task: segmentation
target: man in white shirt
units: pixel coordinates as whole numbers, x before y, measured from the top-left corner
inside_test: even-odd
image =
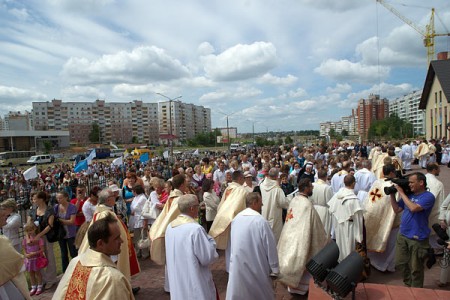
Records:
[[[427,174],[425,175],[426,179],[427,186],[429,190],[435,197],[435,201],[431,212],[429,218],[429,224],[430,228],[433,224],[439,223],[439,210],[445,198],[445,194],[444,187],[443,183],[437,178],[440,173],[440,165],[436,162],[431,162],[427,164]],[[441,252],[442,254],[442,247],[437,242],[437,236],[433,229],[429,237],[430,246],[434,249],[436,253]]]
[[[246,197],[246,209],[239,213],[232,222],[231,227],[231,248],[230,271],[227,289],[226,299],[275,299],[272,282],[272,280],[279,272],[277,249],[275,239],[268,223],[261,215],[262,200],[260,194],[251,192]],[[245,268],[241,267],[244,265],[248,266]]]
[[[220,187],[224,181],[225,183],[226,175],[225,170],[225,166],[224,162],[220,161],[219,163],[219,167],[213,174],[213,181],[217,183]]]
[[[215,299],[217,294],[209,266],[218,258],[215,240],[206,233],[205,229],[194,219],[198,217],[199,203],[195,195],[189,194],[181,196],[178,200],[178,206],[180,213],[177,218],[168,225],[165,236],[166,250],[166,259],[167,269],[170,285],[170,298],[174,300],[205,299]]]

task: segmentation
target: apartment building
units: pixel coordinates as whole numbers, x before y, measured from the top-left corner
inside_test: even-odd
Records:
[[[158,103],[147,103],[137,100],[128,103],[108,102],[104,100],[97,100],[93,102],[66,102],[54,99],[55,100],[44,102],[33,102],[33,121],[35,130],[68,130],[70,133],[70,140],[74,143],[85,144],[89,143],[89,134],[92,130],[93,123],[98,123],[100,131],[100,142],[131,143],[134,137],[138,142],[143,143],[156,144],[159,140]]]
[[[158,103],[159,131],[161,143],[165,143],[172,133],[175,144],[183,143],[187,140],[192,138],[196,135],[203,132],[211,132],[211,110],[202,106],[196,106],[198,105],[184,103],[180,101],[167,101]]]
[[[367,138],[368,131],[372,123],[377,120],[381,120],[389,116],[389,103],[386,98],[380,99],[379,95],[372,94],[366,99],[361,99],[358,101],[358,105],[356,109],[357,122],[357,126],[356,130],[363,140],[366,140]]]
[[[400,118],[409,122],[413,125],[414,135],[425,135],[425,121],[424,117],[425,115],[425,111],[419,109],[419,105],[421,100],[422,95],[422,91],[416,91],[390,101],[389,106],[389,115],[396,114]]]

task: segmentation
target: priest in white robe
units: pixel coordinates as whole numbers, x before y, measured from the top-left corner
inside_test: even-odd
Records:
[[[368,160],[363,160],[361,163],[362,168],[357,171],[356,172],[354,176],[355,176],[356,183],[354,191],[355,191],[355,195],[359,193],[359,191],[364,191],[368,192],[371,187],[373,184],[377,179],[375,175],[371,170],[371,162]]]
[[[299,191],[298,195],[291,200],[288,210],[285,223],[277,246],[280,268],[279,281],[287,285],[289,293],[303,295],[308,292],[311,275],[306,270],[306,263],[323,248],[329,239],[325,232],[319,217],[311,202],[308,198],[313,194],[313,186],[309,178],[304,178],[299,181],[298,187]]]
[[[330,182],[331,188],[332,186],[333,193],[337,193],[343,186],[344,188],[344,180],[345,176],[350,173],[349,172],[351,167],[351,162],[349,161],[345,161],[342,165],[342,170],[341,170],[333,175]]]
[[[272,281],[275,279],[279,272],[279,266],[278,257],[275,239],[271,229],[268,223],[261,215],[262,200],[259,193],[249,193],[246,197],[246,204],[247,208],[238,214],[231,223],[230,269],[226,297],[227,300],[240,299],[245,299],[266,300],[275,299]]]
[[[172,182],[174,188],[171,192],[167,201],[163,209],[152,225],[149,232],[149,236],[151,240],[151,246],[150,250],[151,260],[160,265],[165,265],[165,235],[166,229],[169,223],[176,219],[180,212],[178,208],[178,201],[179,197],[183,195],[186,190],[186,184],[185,175],[179,174],[173,177]],[[166,289],[168,292],[168,286],[166,281]]]
[[[262,216],[268,221],[269,225],[272,229],[276,242],[278,242],[283,227],[282,208],[287,209],[289,205],[289,200],[285,195],[278,182],[279,169],[275,168],[270,168],[268,175],[265,179],[260,185],[261,194],[263,203],[262,212]]]
[[[439,211],[441,206],[444,201],[445,197],[445,192],[443,183],[437,178],[440,173],[440,168],[439,164],[435,162],[432,162],[427,164],[426,185],[429,190],[435,197],[435,202],[429,217],[429,223],[430,229],[433,224],[439,223]],[[442,254],[442,247],[437,242],[438,237],[432,229],[429,238],[430,246],[434,249],[436,253],[441,252]]]
[[[332,198],[329,203],[331,213],[335,219],[336,228],[335,226],[336,242],[340,250],[339,262],[346,258],[356,247],[356,242],[361,243],[363,239],[363,212],[358,199],[354,192],[355,180],[354,175],[348,174],[344,179],[345,187],[341,188]]]
[[[244,182],[244,177],[241,171],[235,171],[232,175],[232,181],[224,191],[221,201],[218,207],[218,211],[210,230],[209,233],[215,240],[217,245],[217,249],[225,250],[226,262],[226,270],[229,271],[229,263],[230,255],[229,242],[231,227],[231,222],[238,213],[245,209],[245,198],[248,193],[248,191],[242,186]]]
[[[318,214],[322,223],[327,236],[328,238],[331,234],[332,224],[332,218],[329,209],[328,203],[331,199],[333,195],[332,189],[330,185],[326,182],[327,178],[327,170],[323,169],[320,169],[317,174],[318,174],[318,180],[312,184],[314,188],[312,194],[309,198]]]
[[[115,202],[115,197],[114,193],[109,187],[101,191],[98,195],[98,203],[93,218],[93,222],[108,216],[112,216],[117,219],[120,228],[121,238],[122,239],[121,250],[119,254],[112,257],[113,261],[117,264],[117,267],[130,281],[132,276],[140,272],[140,268],[128,229],[118,216],[114,213],[113,209]],[[77,254],[80,255],[87,251],[90,247],[87,233],[84,237]],[[90,225],[91,227],[92,221]]]
[[[31,299],[28,289],[27,283],[24,272],[24,259],[22,255],[17,252],[8,239],[4,236],[0,235],[0,299],[11,300],[16,300]],[[6,225],[7,213],[4,209],[0,209],[0,228]]]
[[[406,142],[402,145],[401,157],[400,157],[403,162],[403,167],[405,171],[410,171],[411,169],[411,164],[414,157],[413,156],[413,150],[411,146],[408,141],[404,141]]]
[[[165,236],[167,273],[168,273],[170,285],[170,296],[172,300],[208,300],[217,299],[217,293],[209,266],[218,259],[218,254],[216,250],[216,244],[213,238],[207,234],[205,230],[195,219],[198,215],[199,202],[195,195],[189,194],[181,196],[178,200],[178,207],[181,214],[173,221],[168,225]]]
[[[429,157],[429,152],[430,152],[428,144],[426,139],[424,139],[418,146],[415,151],[414,153],[414,157],[416,157],[419,161],[419,165],[422,169],[426,169],[426,165]]]
[[[391,208],[390,203],[390,195],[385,195],[384,188],[392,186],[392,182],[384,179],[378,179],[372,186],[364,201],[364,219],[366,230],[366,235],[367,255],[370,259],[371,265],[377,269],[383,272],[387,271],[391,272],[395,272],[395,252],[396,240],[399,229],[401,214],[395,214]],[[395,166],[392,163],[383,167],[383,173],[385,178],[396,178]]]
[[[121,271],[117,269],[117,265],[111,260],[111,256],[118,255],[121,251],[122,238],[119,221],[111,213],[103,218],[92,222],[86,234],[90,248],[80,255],[72,259],[55,292],[52,299],[57,300],[65,299],[69,300],[88,299],[134,299],[132,289],[129,280]]]

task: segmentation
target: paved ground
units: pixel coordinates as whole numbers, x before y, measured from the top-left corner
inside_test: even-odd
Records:
[[[141,291],[136,295],[136,299],[170,299],[169,294],[165,293],[163,289],[164,281],[164,267],[156,265],[149,260],[141,261],[141,266],[142,272],[132,280],[132,286],[141,286]],[[212,269],[213,277],[221,299],[225,299],[228,275],[225,271],[224,252],[219,250],[220,259],[212,265]],[[372,274],[366,282],[403,286],[401,275],[399,272],[391,273],[382,273],[372,268]],[[434,283],[439,279],[440,269],[437,263],[430,270],[426,269],[424,287],[431,289],[439,289]],[[291,296],[282,285],[278,284],[276,290],[276,299],[307,299],[307,296]],[[446,195],[450,190],[450,169],[445,166],[441,166],[441,174],[439,178],[444,184],[446,188]],[[35,299],[50,299],[55,288],[52,289],[41,295],[32,297]],[[450,286],[442,289],[450,290]]]

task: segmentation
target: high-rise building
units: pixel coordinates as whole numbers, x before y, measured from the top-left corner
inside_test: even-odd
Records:
[[[422,95],[422,91],[415,91],[401,97],[397,98],[389,103],[389,115],[395,114],[401,119],[405,120],[409,122],[413,125],[414,135],[421,135],[425,134],[425,122],[424,118],[425,112],[419,109],[419,106]]]
[[[389,103],[386,98],[380,99],[379,95],[370,94],[368,99],[360,99],[358,102],[358,106],[356,110],[357,122],[357,131],[364,141],[367,137],[368,131],[372,123],[377,120],[381,120],[389,116]]]
[[[167,101],[158,103],[159,127],[160,140],[163,142],[172,134],[174,139],[174,143],[182,143],[200,133],[205,132],[211,132],[211,110],[202,106],[196,106],[198,105],[184,103],[180,101]]]

